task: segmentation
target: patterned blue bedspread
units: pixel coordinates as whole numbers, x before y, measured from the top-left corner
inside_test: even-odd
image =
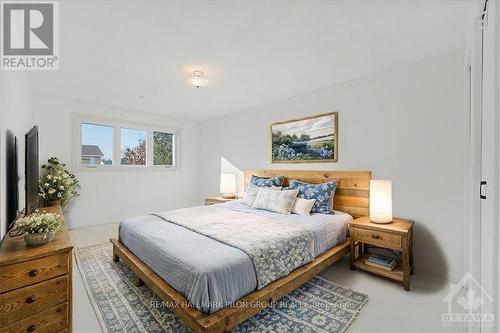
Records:
[[[256,273],[251,259],[245,252],[175,224],[166,221],[153,215],[124,220],[120,225],[119,237],[122,243],[126,246],[147,265],[175,289],[185,296],[196,308],[205,313],[210,314],[234,302],[256,289],[257,285]],[[251,209],[237,201],[218,205],[217,207],[269,217],[288,223],[293,223],[301,225],[312,231],[314,236],[314,251],[316,256],[345,240],[347,236],[347,223],[353,219],[350,215],[338,212],[334,215],[314,214],[310,216],[290,215],[283,215],[266,211]]]

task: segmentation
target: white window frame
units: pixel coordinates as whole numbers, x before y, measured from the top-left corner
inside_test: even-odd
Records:
[[[134,171],[157,170],[180,170],[179,161],[180,129],[175,127],[160,126],[156,125],[97,116],[73,113],[73,138],[72,163],[74,172],[83,171]],[[97,125],[108,126],[113,128],[113,165],[85,165],[81,163],[81,125],[85,123]],[[146,131],[146,165],[121,165],[121,128]],[[173,165],[153,165],[153,132],[161,132],[173,134]]]

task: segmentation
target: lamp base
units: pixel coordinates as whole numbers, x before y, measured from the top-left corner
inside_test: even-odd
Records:
[[[371,223],[380,224],[389,224],[393,222],[393,220],[387,221],[374,221],[370,220]]]
[[[235,199],[238,197],[234,194],[222,194],[222,198],[227,199]]]

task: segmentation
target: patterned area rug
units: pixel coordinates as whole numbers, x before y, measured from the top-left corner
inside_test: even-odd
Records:
[[[176,315],[172,313],[152,291],[148,286],[135,287],[134,283],[134,274],[121,260],[117,263],[112,261],[112,247],[110,243],[76,249],[77,264],[103,330],[111,333],[118,332],[162,332],[189,333],[190,331]],[[316,276],[309,282],[283,298],[273,306],[267,308],[261,312],[233,329],[232,333],[263,332],[311,332],[338,333],[346,331],[368,299],[366,295],[346,289]]]

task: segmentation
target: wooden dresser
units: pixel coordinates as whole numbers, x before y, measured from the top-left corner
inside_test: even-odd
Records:
[[[23,237],[13,238],[6,235],[0,249],[0,332],[4,333],[11,332],[45,332],[49,333],[62,332],[71,332],[72,322],[72,252],[73,245],[68,231],[63,227],[50,243],[37,247],[26,247]],[[62,214],[61,207],[46,207],[42,211]]]

